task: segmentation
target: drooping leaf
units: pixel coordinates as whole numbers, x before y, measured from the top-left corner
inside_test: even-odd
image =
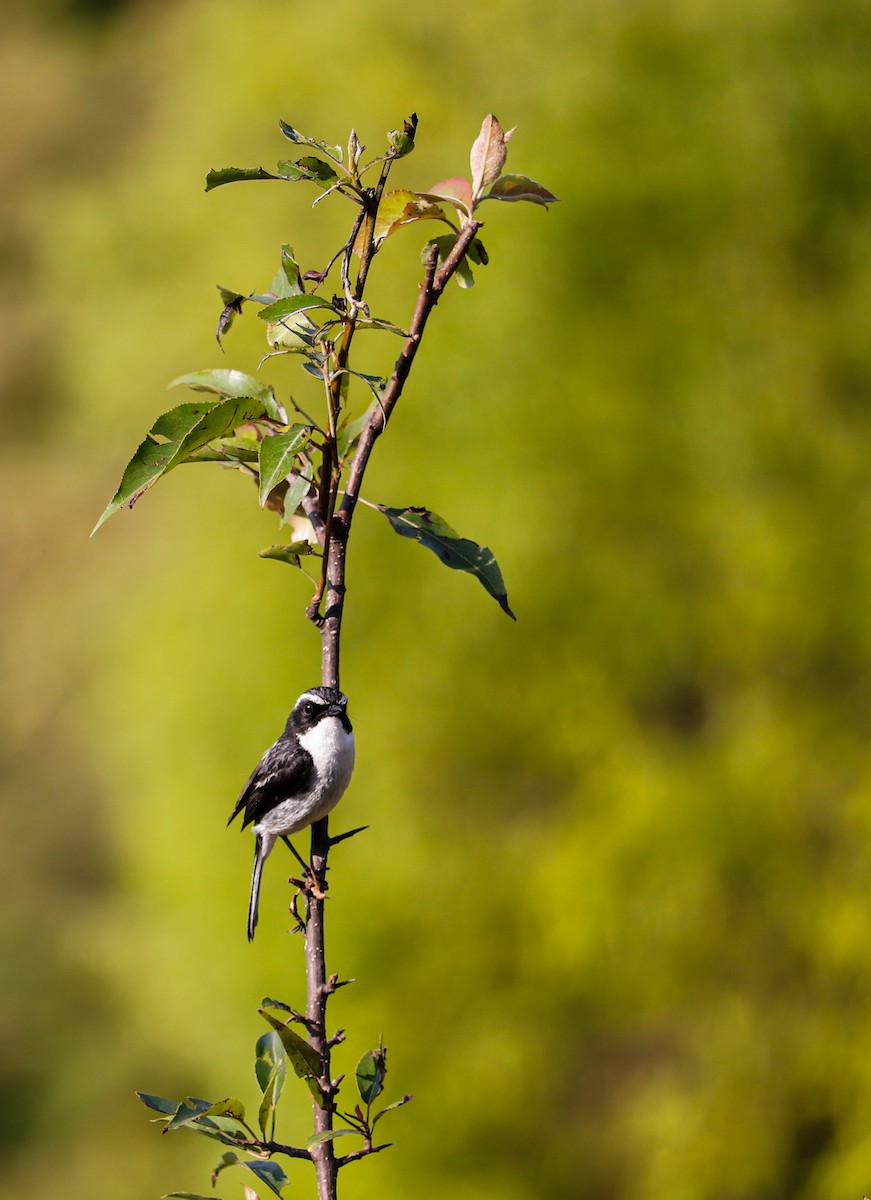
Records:
[[[490,113],[483,121],[480,133],[473,144],[470,157],[473,198],[476,202],[484,190],[497,179],[502,172],[507,158],[507,144],[514,131],[504,132],[496,117]]]
[[[263,508],[271,491],[293,468],[298,451],[311,437],[311,428],[301,424],[294,424],[287,431],[264,437],[260,445],[259,469],[260,473],[259,492],[260,504]]]
[[[269,1136],[268,1131],[270,1120],[274,1120],[275,1109],[281,1094],[286,1076],[286,1063],[283,1059],[281,1063],[276,1063],[266,1083],[258,1111],[258,1121],[262,1136],[265,1140]]]
[[[298,1078],[304,1078],[308,1076],[318,1077],[323,1069],[320,1055],[306,1040],[263,1008],[258,1011],[279,1036],[290,1064]]]
[[[525,201],[531,202],[547,208],[551,204],[558,202],[558,198],[541,184],[525,176],[516,174],[505,174],[495,180],[487,194],[483,196],[479,202],[489,199],[512,202]]]
[[[363,1054],[356,1068],[356,1082],[361,1099],[367,1107],[371,1105],[383,1089],[384,1080],[386,1076],[386,1051],[382,1046],[377,1049],[369,1051]]]
[[[304,474],[294,474],[289,481],[288,488],[284,496],[282,524],[288,523],[295,514],[311,487],[313,481]]]
[[[221,1172],[229,1167],[240,1164],[242,1161],[233,1151],[224,1153],[212,1173],[211,1178],[212,1185],[214,1188],[218,1176]]]
[[[117,491],[94,527],[91,536],[97,531],[106,520],[125,504],[133,504],[168,468],[176,448],[175,443],[158,443],[148,435],[137,449],[125,470]]]
[[[257,1178],[263,1184],[279,1197],[282,1190],[289,1182],[288,1177],[280,1164],[272,1159],[267,1161],[252,1159],[246,1159],[241,1161]]]
[[[386,516],[392,527],[398,534],[415,540],[433,552],[449,568],[464,571],[473,575],[511,618],[516,619],[508,604],[507,595],[500,569],[491,550],[459,535],[449,524],[436,514],[423,507],[413,506],[394,508],[378,505],[378,509]]]
[[[470,261],[482,266],[487,266],[489,263],[489,256],[482,242],[476,237],[470,242],[466,253]]]
[[[280,1038],[275,1030],[270,1029],[258,1039],[255,1049],[255,1075],[262,1094],[265,1090],[276,1067],[283,1066],[286,1072],[286,1057]]]
[[[178,1108],[178,1101],[171,1100],[164,1097],[137,1091],[136,1094],[143,1104],[149,1108],[165,1115],[170,1115],[175,1113]]]
[[[232,291],[221,286],[217,285],[224,306],[220,315],[216,328],[215,335],[218,343],[223,350],[222,337],[230,328],[237,315],[241,314],[243,305],[246,299],[244,295]]]
[[[220,186],[237,181],[254,180],[276,180],[282,178],[265,171],[262,167],[254,168],[240,168],[230,167],[217,170],[213,169],[208,172],[206,179],[206,192]]]
[[[240,426],[267,414],[261,398],[244,396],[240,398],[229,398],[214,404],[183,404],[161,415],[126,467],[118,488],[92,531],[92,536],[108,518],[125,505],[131,505],[164,474],[186,460],[192,454],[210,442],[231,432]],[[200,375],[216,375],[222,372],[205,372]],[[197,390],[216,390],[212,388],[201,388]],[[158,436],[169,440],[158,441]],[[183,377],[184,381],[195,377]]]

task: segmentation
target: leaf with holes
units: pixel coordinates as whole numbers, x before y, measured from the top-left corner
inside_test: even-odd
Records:
[[[281,176],[271,174],[261,167],[255,168],[236,168],[232,167],[215,170],[210,170],[207,175],[206,182],[206,188],[207,192],[219,186],[237,181],[254,180],[279,180]]]
[[[517,619],[509,606],[501,571],[491,550],[459,535],[449,524],[431,510],[417,506],[398,508],[376,505],[375,507],[386,516],[393,529],[401,536],[413,539],[432,551],[447,567],[472,574],[512,619]]]

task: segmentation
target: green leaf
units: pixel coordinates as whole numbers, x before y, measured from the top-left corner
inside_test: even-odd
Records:
[[[273,1008],[283,1011],[285,1011],[298,1020],[302,1021],[302,1014],[292,1006],[282,1001],[269,997],[264,997],[259,1006],[264,1009]]]
[[[329,146],[326,142],[311,138],[299,132],[287,122],[280,120],[279,125],[282,132],[289,140],[296,144],[312,146],[322,151],[339,163],[343,161],[343,151],[341,146]]]
[[[506,174],[496,180],[486,195],[482,197],[480,203],[487,199],[491,199],[511,202],[526,201],[534,203],[547,208],[550,204],[558,202],[558,198],[542,185],[524,175]]]
[[[280,1197],[282,1189],[289,1183],[288,1177],[280,1164],[272,1160],[267,1161],[246,1159],[243,1163],[258,1179],[262,1183]]]
[[[439,268],[446,260],[453,249],[457,239],[455,235],[449,234],[431,239],[424,247],[421,254],[421,260],[427,264],[431,247],[435,245],[438,251],[436,264]],[[469,264],[470,250],[467,250],[466,256],[461,260],[456,269],[455,274],[459,286],[466,288],[474,286],[474,278]]]
[[[507,156],[507,144],[514,131],[504,132],[496,117],[490,113],[483,121],[481,130],[472,147],[470,158],[473,197],[477,199],[485,189],[497,179],[503,170]]]
[[[489,256],[482,242],[477,238],[473,238],[469,245],[466,253],[470,261],[482,266],[487,266],[489,263]]]
[[[370,1106],[382,1091],[386,1072],[386,1051],[382,1046],[377,1049],[366,1052],[361,1058],[356,1069],[356,1080],[359,1093],[364,1105]]]
[[[264,437],[260,445],[259,469],[260,473],[259,494],[261,507],[265,506],[268,496],[275,486],[293,469],[298,451],[311,437],[311,428],[301,424],[294,424],[287,431]]]
[[[269,295],[276,300],[292,296],[302,295],[304,290],[298,265],[295,259],[292,247],[285,244],[282,248],[281,264],[270,286]]]
[[[242,1161],[233,1151],[224,1153],[212,1173],[211,1178],[212,1185],[214,1188],[218,1176],[221,1172],[229,1167],[240,1164]]]
[[[414,539],[437,555],[442,562],[451,569],[462,570],[475,576],[486,590],[512,619],[516,619],[508,604],[507,595],[500,569],[491,550],[461,536],[438,515],[423,507],[413,506],[398,508],[375,505],[387,518],[394,530],[402,536]]]
[[[231,1116],[218,1116],[210,1117],[204,1115],[189,1126],[193,1131],[217,1140],[223,1144],[235,1146],[248,1141],[250,1134],[244,1123]]]
[[[311,181],[323,188],[328,188],[337,182],[339,177],[336,172],[329,164],[314,156],[307,156],[295,161],[283,160],[278,163],[277,167],[280,177],[292,182],[305,181]]]
[[[218,1117],[229,1117],[240,1123],[244,1122],[245,1116],[245,1110],[242,1101],[235,1097],[228,1097],[209,1106],[202,1115],[209,1118]]]
[[[164,474],[181,463],[206,444],[231,432],[241,425],[265,415],[265,408],[261,398],[248,396],[237,399],[227,399],[212,405],[183,404],[161,415],[126,467],[120,485],[92,531],[92,536],[108,518],[126,504],[131,505]],[[157,442],[158,435],[170,440]],[[213,375],[221,372],[206,372],[200,374]],[[193,377],[183,377],[186,382]]]
[[[206,179],[206,192],[220,186],[238,181],[253,180],[276,180],[282,178],[265,171],[262,167],[246,169],[231,167],[217,170],[213,169],[208,172]]]
[[[372,1126],[373,1130],[379,1120],[388,1112],[405,1105],[413,1099],[413,1095],[405,1095],[399,1100],[388,1105],[376,1114],[372,1121]]]
[[[208,462],[220,462],[233,465],[257,463],[259,459],[260,443],[256,437],[238,436],[214,440],[205,447],[190,454],[186,459],[185,463]]]
[[[168,1132],[191,1124],[205,1114],[212,1106],[209,1101],[189,1097],[179,1103],[172,1118],[166,1126],[163,1132]]]
[[[361,416],[354,420],[346,422],[339,428],[337,436],[337,447],[340,458],[344,458],[356,445],[370,417],[375,410],[380,409],[383,413],[383,405],[379,400],[375,400]]]
[[[474,286],[474,276],[467,257],[464,257],[457,265],[455,274],[458,285],[462,288],[468,289]]]
[[[255,1049],[255,1074],[262,1094],[265,1091],[276,1068],[283,1066],[286,1073],[286,1057],[280,1038],[275,1030],[269,1030],[258,1039]]]
[[[180,1200],[220,1200],[220,1198],[214,1196],[214,1194],[210,1197],[204,1197],[198,1194],[187,1192],[173,1192],[162,1195],[161,1200],[170,1200],[170,1198],[180,1198]]]
[[[348,1128],[340,1128],[327,1130],[310,1136],[306,1142],[306,1147],[310,1148],[332,1141],[341,1136],[353,1135],[362,1136],[359,1130]]]
[[[300,505],[310,489],[312,482],[305,474],[294,474],[290,480],[284,498],[282,524],[287,524],[296,513]]]
[[[263,1138],[267,1139],[267,1128],[283,1089],[287,1073],[287,1060],[281,1039],[274,1030],[269,1030],[258,1039],[256,1046],[255,1072],[262,1094],[262,1099],[258,1112],[258,1119]]]
[[[286,1075],[286,1061],[282,1058],[281,1062],[276,1063],[266,1083],[258,1113],[258,1119],[263,1139],[268,1138],[267,1130],[271,1117],[274,1121],[274,1112],[282,1091]]]
[[[213,393],[225,398],[256,398],[264,402],[268,396],[274,395],[271,385],[266,384],[252,376],[235,369],[216,369],[190,373],[176,378],[169,384],[169,388],[184,385],[195,391]],[[171,438],[172,434],[167,431],[165,435]]]
[[[388,142],[394,153],[394,159],[405,157],[413,151],[415,142],[415,136],[418,124],[418,116],[414,111],[408,119],[403,122],[403,128],[399,130],[393,130],[388,133]]]
[[[170,1115],[175,1113],[178,1108],[178,1101],[171,1100],[160,1096],[137,1091],[136,1094],[143,1104],[149,1108],[165,1115]]]
[[[291,1066],[299,1079],[309,1076],[317,1078],[323,1069],[320,1054],[297,1033],[271,1014],[261,1008],[259,1012],[279,1036]]]
[[[315,295],[303,295],[290,296],[282,298],[263,308],[257,314],[259,318],[270,323],[275,323],[289,316],[306,311],[321,308],[329,309],[334,315],[338,315],[334,307],[322,297]]]
[[[280,544],[267,547],[258,552],[258,557],[283,562],[296,567],[300,567],[300,558],[316,554],[315,548],[308,541],[296,541],[289,544]]]

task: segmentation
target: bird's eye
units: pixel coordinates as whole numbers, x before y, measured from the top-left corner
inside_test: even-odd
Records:
[[[310,701],[305,703],[303,710],[305,715],[310,716],[314,713],[315,709],[315,705]]]

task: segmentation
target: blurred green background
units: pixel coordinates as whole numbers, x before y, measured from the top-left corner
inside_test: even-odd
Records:
[[[487,111],[518,128],[508,161],[562,197],[554,210],[491,204],[482,209],[491,264],[470,293],[452,288],[438,309],[396,419],[373,461],[365,495],[386,504],[425,503],[498,554],[517,626],[479,589],[359,511],[352,544],[343,678],[358,733],[358,773],[335,822],[372,828],[336,851],[330,918],[331,966],[359,982],[335,997],[331,1018],[349,1034],[336,1066],[347,1071],[382,1032],[390,1052],[389,1099],[413,1091],[414,1104],[389,1118],[394,1149],[343,1174],[343,1195],[470,1200],[826,1200],[871,1189],[871,610],[871,190],[871,9],[865,0],[607,0],[416,5],[207,0],[8,0],[0,53],[0,403],[2,407],[2,991],[0,995],[0,1196],[133,1197],[205,1191],[220,1148],[190,1134],[161,1139],[132,1092],[257,1097],[251,1060],[263,995],[302,1002],[302,942],[286,936],[287,864],[278,852],[267,866],[262,927],[252,948],[243,935],[252,842],[224,824],[243,780],[320,664],[302,577],[255,555],[277,532],[237,474],[187,467],[87,540],[128,459],[179,373],[223,365],[254,371],[264,346],[250,316],[216,349],[217,282],[246,292],[268,285],[283,241],[315,268],[336,248],[349,205],[309,207],[310,191],[261,183],[203,192],[210,166],[272,164],[286,152],[277,118],[336,143],[354,126],[371,148],[416,109],[419,149],[395,170],[394,183],[422,187],[466,169],[469,147]],[[407,323],[419,273],[417,229],[386,244],[372,296],[381,314]],[[297,363],[277,359],[263,375],[309,399]],[[302,1096],[287,1100],[283,1139],[304,1138],[309,1108]],[[385,366],[396,346],[372,335],[370,366]],[[313,1195],[309,1173],[295,1168],[290,1194]],[[226,1173],[217,1194],[239,1197],[243,1180]]]

